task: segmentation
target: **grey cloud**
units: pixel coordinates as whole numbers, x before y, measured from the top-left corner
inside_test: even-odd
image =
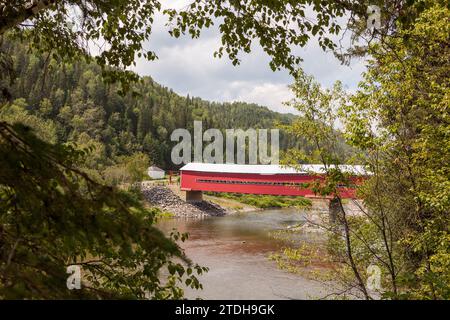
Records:
[[[257,103],[268,107],[275,111],[284,112],[292,111],[283,106],[281,102],[289,100],[292,96],[286,87],[293,81],[287,71],[272,72],[268,64],[270,59],[257,44],[250,54],[241,54],[241,65],[234,67],[226,57],[219,59],[213,58],[213,52],[220,46],[220,38],[217,29],[212,28],[204,32],[200,39],[191,40],[188,36],[177,39],[170,37],[163,17],[159,15],[155,18],[154,32],[146,47],[155,51],[159,58],[157,61],[150,62],[142,60],[138,60],[135,70],[142,75],[149,75],[156,81],[171,88],[176,92],[182,95],[198,96],[212,101],[243,101]],[[351,91],[355,89],[364,69],[364,61],[356,61],[351,67],[342,66],[331,53],[324,53],[313,40],[307,47],[295,50],[305,59],[302,65],[306,72],[314,75],[321,84],[328,87],[337,80],[341,80]]]

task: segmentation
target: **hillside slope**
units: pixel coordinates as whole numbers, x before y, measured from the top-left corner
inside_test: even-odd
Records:
[[[233,128],[275,128],[277,122],[289,123],[294,116],[290,114],[280,114],[258,105],[239,102],[229,103],[217,103],[191,97],[182,97],[171,90],[156,83],[149,77],[142,78],[142,82],[135,85],[134,89],[138,95],[118,96],[115,85],[107,85],[103,82],[100,67],[82,62],[71,64],[54,60],[50,54],[30,54],[23,46],[16,43],[4,43],[2,48],[11,54],[16,80],[12,85],[6,84],[13,99],[23,98],[27,111],[40,117],[54,121],[57,128],[57,138],[58,142],[86,140],[86,136],[105,145],[106,158],[113,158],[120,155],[128,155],[138,151],[149,153],[156,164],[167,168],[171,166],[170,151],[174,143],[170,141],[170,133],[177,128],[184,128],[193,131],[193,120],[203,120],[203,129],[214,128],[222,129]],[[295,145],[294,140],[281,135],[281,149]]]

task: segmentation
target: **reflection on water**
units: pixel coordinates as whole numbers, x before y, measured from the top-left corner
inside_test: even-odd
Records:
[[[283,299],[287,298],[304,299],[318,297],[323,294],[323,290],[317,283],[289,273],[279,270],[274,262],[267,259],[268,254],[281,248],[285,244],[280,240],[276,240],[270,236],[270,232],[281,230],[301,224],[305,221],[302,211],[298,209],[276,209],[252,212],[240,213],[223,217],[208,217],[200,220],[184,219],[165,219],[158,222],[158,227],[165,232],[170,232],[174,227],[180,232],[189,232],[189,239],[182,246],[193,261],[201,265],[209,267],[210,271],[200,278],[205,290],[197,291],[187,291],[185,295],[189,298],[200,297],[206,299]],[[312,241],[311,237],[299,234],[295,240],[302,241]]]

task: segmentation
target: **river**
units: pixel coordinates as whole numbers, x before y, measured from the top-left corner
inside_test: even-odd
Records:
[[[222,217],[209,217],[197,220],[191,219],[164,219],[158,222],[158,227],[166,233],[175,228],[180,232],[189,232],[189,239],[181,245],[189,258],[200,265],[210,267],[209,272],[198,278],[203,285],[203,290],[186,290],[185,294],[188,299],[202,298],[203,299],[311,299],[320,297],[326,294],[326,289],[317,282],[279,269],[274,261],[269,260],[268,256],[286,244],[281,240],[277,240],[270,236],[271,232],[288,228],[304,222],[304,215],[301,209],[275,209],[251,212],[238,213]],[[316,241],[318,236],[299,234],[296,241]]]

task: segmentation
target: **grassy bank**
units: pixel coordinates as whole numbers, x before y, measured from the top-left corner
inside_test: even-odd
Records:
[[[207,195],[229,199],[230,199],[259,208],[276,208],[299,207],[307,207],[311,206],[311,201],[303,197],[293,196],[284,196],[262,195],[243,194],[235,193],[226,193],[210,192],[206,192]]]

